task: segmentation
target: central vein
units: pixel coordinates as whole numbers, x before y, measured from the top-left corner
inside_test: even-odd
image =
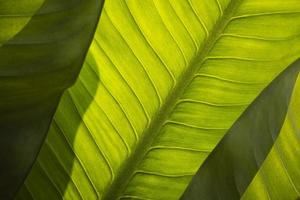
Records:
[[[187,68],[186,72],[182,75],[173,90],[167,98],[165,102],[158,113],[154,116],[152,121],[149,127],[144,132],[143,136],[140,140],[136,148],[130,156],[124,163],[116,177],[109,189],[107,190],[102,199],[110,200],[113,199],[118,199],[122,194],[126,187],[130,181],[141,161],[142,161],[148,150],[152,145],[156,137],[159,133],[162,127],[165,122],[169,117],[176,106],[178,101],[186,89],[190,84],[193,80],[195,74],[199,69],[214,46],[217,41],[219,37],[223,32],[241,3],[243,0],[232,0],[229,4],[216,24],[211,32],[211,33],[204,43],[204,44]]]

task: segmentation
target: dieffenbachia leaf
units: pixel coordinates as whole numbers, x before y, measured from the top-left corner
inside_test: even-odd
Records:
[[[200,199],[210,200],[221,199],[240,199],[259,170],[262,170],[258,176],[265,180],[267,186],[264,190],[264,181],[257,183],[254,181],[252,188],[258,183],[261,188],[257,187],[246,193],[244,199],[268,199],[260,193],[265,192],[269,193],[270,199],[293,199],[300,198],[298,190],[300,189],[299,170],[300,161],[297,155],[299,156],[299,139],[299,126],[300,120],[296,113],[299,113],[300,109],[299,99],[300,97],[300,78],[297,79],[300,69],[300,60],[293,64],[272,82],[246,110],[229,130],[224,137],[208,157],[192,180],[181,199],[193,200]],[[268,189],[274,187],[274,182],[276,186],[276,190]],[[285,135],[277,140],[280,134]],[[289,143],[295,147],[295,149],[288,145]],[[278,179],[273,179],[278,175]],[[295,179],[297,184],[293,184]],[[290,153],[295,150],[294,154]],[[281,184],[276,185],[276,182]]]
[[[64,90],[72,84],[76,79],[83,62],[94,33],[100,13],[102,2],[98,0],[89,0],[85,1],[73,0],[0,0],[0,7],[0,129],[0,199],[12,199],[23,182],[34,162],[47,133],[60,98]]]
[[[95,37],[77,83],[62,98],[45,144],[35,165],[18,196],[19,199],[94,199],[179,199],[198,168],[227,131],[246,108],[267,85],[294,60],[300,56],[300,5],[298,0],[176,0],[108,0],[105,4]]]

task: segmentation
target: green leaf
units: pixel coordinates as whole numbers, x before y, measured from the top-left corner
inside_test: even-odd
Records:
[[[110,0],[105,3],[97,31],[78,81],[63,97],[56,114],[46,142],[35,165],[18,196],[21,199],[58,199],[62,196],[67,199],[179,199],[194,174],[223,136],[245,109],[268,84],[295,59],[300,55],[300,44],[299,32],[300,26],[300,5],[298,0],[209,0],[171,0],[167,1],[155,0],[134,1]]]
[[[256,175],[242,197],[242,199],[288,199],[300,199],[300,173],[299,169],[300,161],[299,155],[300,151],[299,118],[299,108],[300,86],[299,75],[294,90],[293,96],[290,103],[288,112],[286,116],[278,137],[273,146],[269,154]]]
[[[300,189],[300,184],[294,185],[292,178],[299,182],[299,170],[295,167],[299,165],[299,159],[293,159],[298,154],[289,154],[293,148],[286,145],[289,144],[300,144],[297,140],[298,132],[297,125],[299,118],[296,114],[299,110],[299,91],[300,82],[299,78],[300,64],[300,60],[298,60],[268,86],[246,110],[229,130],[224,137],[208,157],[192,180],[181,199],[240,199],[243,194],[258,171],[262,169],[261,177],[265,177],[268,186],[274,187],[274,183],[279,182],[275,190],[266,190],[270,195],[270,199],[279,198],[278,194],[281,194],[282,199],[295,199],[300,197],[297,189]],[[246,194],[245,198],[260,199],[269,199],[265,196],[259,196],[262,190],[257,187]],[[277,140],[278,135],[287,141]],[[280,161],[280,153],[286,161]],[[286,182],[274,179],[276,176]],[[285,165],[289,166],[289,170],[284,168]],[[279,143],[275,147],[274,143]],[[279,154],[274,153],[279,150]],[[267,162],[265,160],[268,155]],[[272,150],[272,153],[268,153]]]
[[[83,2],[76,0],[67,1],[55,0],[10,0],[0,2],[0,100],[0,171],[0,199],[12,199],[23,183],[37,156],[47,133],[60,98],[64,90],[75,82],[93,36],[100,13],[101,1],[87,1]]]

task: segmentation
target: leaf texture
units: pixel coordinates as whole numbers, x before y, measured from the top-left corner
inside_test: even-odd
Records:
[[[293,95],[282,127],[280,131],[279,135],[266,159],[263,163],[261,167],[242,197],[241,199],[300,199],[300,185],[299,178],[300,174],[299,167],[300,162],[299,157],[300,153],[299,136],[299,98],[300,85],[299,76],[296,82]]]
[[[167,1],[153,0],[136,1],[107,0],[95,36],[78,81],[62,98],[45,144],[35,165],[18,196],[19,199],[58,199],[62,197],[69,199],[179,199],[194,174],[223,136],[245,109],[266,86],[300,54],[299,26],[300,22],[300,5],[298,0],[253,0],[209,0],[205,1],[191,0],[171,0]]]
[[[271,173],[275,176],[281,168],[272,164],[273,172],[260,169],[267,156],[272,158],[272,155],[268,155],[279,134],[283,131],[288,131],[286,128],[287,124],[297,124],[297,118],[289,114],[298,112],[298,100],[297,96],[300,82],[297,78],[300,70],[300,61],[293,64],[269,85],[247,109],[229,130],[221,141],[211,153],[195,175],[181,199],[236,199],[240,199],[257,172],[261,170],[266,172],[269,177]],[[300,197],[291,194],[282,195],[282,199],[295,199]],[[281,187],[277,187],[275,191],[283,191],[288,188],[288,184],[285,184]],[[290,164],[297,166],[297,160],[290,160]],[[272,199],[279,197],[274,190]],[[287,174],[280,174],[279,178],[286,178]],[[294,173],[293,178],[297,178],[297,173]],[[249,194],[260,194],[255,192]],[[284,137],[287,140],[291,137]],[[284,148],[280,150],[289,150]],[[293,97],[291,97],[294,89]]]
[[[75,0],[62,2],[58,0],[16,0],[4,1],[0,0],[0,7],[0,129],[0,199],[12,199],[21,186],[36,158],[47,133],[60,98],[64,90],[75,82],[93,36],[100,13],[100,2],[94,1],[79,2]]]

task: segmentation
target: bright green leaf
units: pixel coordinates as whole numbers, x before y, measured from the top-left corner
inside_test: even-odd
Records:
[[[259,199],[263,200],[268,199],[300,199],[300,167],[299,169],[300,161],[300,131],[299,127],[300,117],[299,113],[300,111],[299,103],[300,97],[300,81],[299,76],[296,82],[293,95],[289,105],[288,111],[278,137],[268,156],[261,167],[242,197],[243,200],[254,200]]]
[[[282,160],[281,156],[274,153],[278,147],[281,152],[287,152],[292,148],[287,146],[287,140],[290,144],[300,142],[295,139],[299,131],[297,125],[299,118],[296,114],[299,110],[299,92],[300,80],[298,75],[300,70],[300,60],[293,64],[272,82],[246,110],[229,130],[224,137],[208,157],[192,180],[181,199],[191,200],[196,199],[214,200],[217,199],[240,199],[248,187],[257,172],[261,170],[262,177],[274,182],[265,182],[274,190],[266,189],[264,192],[270,193],[270,199],[293,199],[300,198],[298,191],[300,188],[299,184],[295,185],[291,178],[299,178],[297,167],[300,163],[296,158],[297,153],[284,155],[286,165]],[[255,191],[249,192],[245,196],[254,199],[269,199],[260,195],[263,189],[255,188]],[[279,138],[278,144],[274,145],[278,135],[285,138],[286,142]],[[289,166],[290,171],[284,167]],[[253,183],[254,187],[259,184]],[[267,162],[265,160],[268,155]],[[259,185],[261,188],[261,181]]]
[[[46,142],[34,167],[19,195],[19,199],[57,199],[62,196],[66,199],[179,199],[194,174],[228,129],[255,98],[275,77],[300,55],[300,8],[298,0],[173,0],[166,1],[158,0],[107,0],[104,7],[95,37],[79,78],[75,86],[64,95],[56,114]]]

